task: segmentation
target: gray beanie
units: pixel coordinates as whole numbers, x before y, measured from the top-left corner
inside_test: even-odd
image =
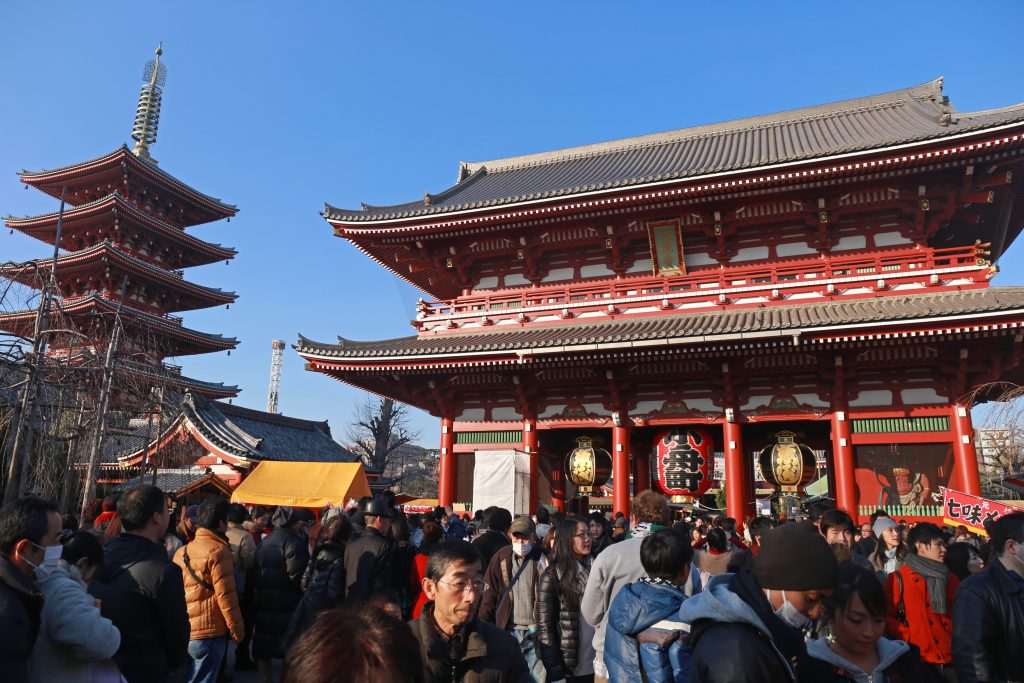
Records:
[[[872,530],[876,538],[880,538],[883,532],[888,528],[898,526],[897,523],[888,517],[880,517],[873,523]]]

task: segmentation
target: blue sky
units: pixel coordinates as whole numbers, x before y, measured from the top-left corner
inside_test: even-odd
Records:
[[[672,3],[668,2],[195,2],[151,3],[95,2],[1,3],[0,61],[0,214],[25,215],[57,210],[56,201],[19,185],[15,172],[55,167],[99,156],[128,141],[143,66],[162,39],[168,73],[158,142],[151,151],[163,168],[193,186],[242,208],[236,219],[193,229],[194,235],[239,249],[236,261],[188,270],[195,282],[237,291],[241,299],[230,308],[185,313],[186,325],[239,337],[242,345],[233,353],[179,359],[187,374],[241,385],[240,405],[265,408],[272,339],[374,339],[408,335],[418,293],[336,237],[319,214],[324,202],[343,207],[404,201],[446,188],[454,181],[459,160],[475,161],[565,147],[765,113],[897,89],[945,75],[946,93],[961,111],[983,109],[1024,101],[1024,43],[1018,36],[1024,5],[1017,2],[935,2]],[[284,365],[280,408],[288,415],[329,421],[340,439],[360,392],[302,368],[302,360],[288,347]],[[37,258],[48,253],[42,242],[0,233],[0,260]],[[1018,242],[1002,260],[997,284],[1021,284],[1022,248]],[[436,446],[439,430],[434,418],[417,412],[422,444]]]

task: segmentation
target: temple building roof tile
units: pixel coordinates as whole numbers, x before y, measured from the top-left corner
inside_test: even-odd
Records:
[[[626,342],[715,342],[772,335],[782,337],[803,332],[826,333],[831,329],[868,328],[888,324],[900,325],[918,321],[926,323],[968,317],[968,323],[984,315],[1024,314],[1024,287],[995,287],[976,290],[901,296],[884,296],[851,300],[732,309],[702,313],[690,312],[597,322],[578,322],[495,331],[419,335],[379,341],[352,341],[340,337],[337,344],[318,343],[300,336],[295,348],[302,355],[334,362],[374,363],[392,359],[415,360],[500,352],[514,353],[526,350],[583,347],[597,348],[602,344],[620,344]]]
[[[330,221],[351,222],[412,218],[654,183],[824,158],[944,138],[1024,122],[1024,104],[976,112],[959,113],[942,93],[942,77],[918,86],[870,96],[765,115],[529,155],[461,164],[457,183],[450,188],[417,201],[389,206],[364,205],[356,211],[326,205],[323,215]]]

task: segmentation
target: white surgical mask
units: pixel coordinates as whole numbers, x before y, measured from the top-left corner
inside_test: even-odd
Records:
[[[521,543],[513,542],[512,544],[513,552],[520,557],[524,557],[528,555],[531,551],[533,547],[533,542],[525,542]]]
[[[44,559],[40,565],[36,565],[24,558],[22,558],[26,563],[33,567],[37,580],[43,580],[49,576],[57,567],[62,554],[63,545],[43,546],[29,541],[34,547],[44,550]]]
[[[781,591],[783,596],[784,604],[773,613],[785,623],[795,628],[804,629],[810,621],[808,617],[796,609],[794,605],[789,601],[785,591]]]

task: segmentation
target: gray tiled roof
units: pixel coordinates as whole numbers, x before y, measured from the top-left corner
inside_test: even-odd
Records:
[[[296,349],[301,354],[329,358],[360,360],[407,356],[424,357],[502,351],[513,353],[519,350],[619,343],[685,339],[697,343],[793,334],[808,328],[823,328],[893,321],[969,316],[1006,311],[1024,311],[1024,287],[996,287],[976,290],[903,296],[889,295],[866,299],[807,304],[790,304],[699,313],[691,312],[600,322],[580,322],[550,326],[537,326],[499,331],[446,333],[358,343],[340,337],[337,345],[314,342],[300,336]]]
[[[155,485],[167,494],[172,494],[187,486],[203,479],[211,475],[210,470],[178,469],[158,469]],[[151,472],[124,482],[111,489],[116,492],[123,491],[140,484],[152,484],[153,480]]]
[[[761,116],[537,154],[461,165],[459,183],[444,191],[413,202],[391,206],[364,206],[359,210],[344,210],[326,204],[324,214],[327,218],[348,221],[414,217],[650,183],[883,148],[945,137],[1024,120],[1024,104],[974,113],[958,113],[943,95],[941,77],[923,85],[893,92]]]
[[[208,440],[234,455],[255,460],[318,462],[355,462],[358,457],[333,440],[328,423],[298,419],[246,408],[218,401],[208,401],[187,394],[184,404],[185,415]]]

